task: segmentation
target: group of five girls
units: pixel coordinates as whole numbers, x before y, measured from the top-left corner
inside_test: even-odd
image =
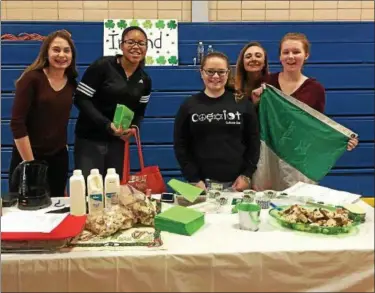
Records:
[[[124,157],[124,143],[130,136],[129,129],[116,128],[112,121],[117,104],[123,104],[134,112],[132,127],[139,127],[149,101],[152,87],[151,79],[144,69],[148,38],[145,32],[140,27],[128,27],[122,34],[121,45],[122,55],[101,57],[89,66],[77,85],[76,52],[70,33],[63,31],[52,32],[44,41],[38,57],[23,73],[16,83],[16,92],[12,111],[11,128],[15,143],[10,164],[9,177],[20,162],[25,161],[42,160],[48,163],[48,181],[52,197],[64,196],[68,177],[69,163],[67,144],[67,128],[73,102],[79,111],[75,132],[74,160],[76,169],[81,169],[85,178],[94,167],[104,174],[107,168],[114,168],[121,176]],[[235,76],[232,80],[229,60],[225,54],[219,52],[209,53],[201,62],[200,73],[205,87],[202,91],[186,99],[176,114],[174,133],[174,150],[183,175],[188,182],[204,188],[206,178],[240,191],[251,187],[251,178],[257,167],[260,145],[257,106],[261,97],[263,83],[268,83],[319,111],[324,113],[325,93],[323,86],[316,80],[303,75],[302,68],[310,53],[310,44],[304,34],[290,33],[281,40],[279,53],[283,70],[278,73],[269,73],[267,54],[261,44],[254,42],[247,44],[239,54]],[[357,138],[348,141],[348,150],[354,149],[358,142]]]

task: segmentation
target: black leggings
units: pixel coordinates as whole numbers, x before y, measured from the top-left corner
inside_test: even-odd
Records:
[[[81,169],[84,177],[86,178],[90,173],[90,169],[99,169],[100,174],[105,178],[107,171],[108,168],[114,168],[119,175],[121,180],[123,171],[124,151],[124,142],[120,139],[109,141],[95,141],[77,137],[76,136],[75,141],[74,153],[75,169]]]
[[[69,165],[69,161],[68,152],[66,147],[65,147],[53,155],[40,155],[34,154],[34,158],[37,160],[43,160],[47,162],[48,166],[48,182],[50,189],[50,197],[63,197],[65,194],[65,190],[68,178]],[[12,175],[15,169],[22,161],[22,159],[16,147],[13,148],[12,156],[9,171],[9,180],[8,178],[10,192],[17,192],[17,190],[11,190],[11,181]]]

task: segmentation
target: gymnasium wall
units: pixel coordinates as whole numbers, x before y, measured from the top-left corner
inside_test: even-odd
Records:
[[[100,21],[106,18],[175,18],[181,21],[188,22],[192,21],[192,0],[182,1],[177,0],[161,1],[145,1],[141,0],[135,1],[80,1],[76,0],[60,1],[31,1],[1,0],[1,20],[50,20],[73,21]],[[208,2],[209,10],[209,21],[339,21],[363,21],[374,20],[374,1],[349,0],[339,1],[308,1],[286,0],[276,1],[265,0],[242,1],[231,0],[231,1],[217,0]]]
[[[142,127],[145,161],[147,165],[159,165],[166,180],[173,177],[180,178],[181,174],[173,152],[172,136],[174,117],[179,106],[186,97],[200,90],[202,86],[198,68],[192,64],[198,40],[203,40],[205,45],[212,44],[215,50],[226,52],[233,65],[242,46],[250,40],[260,41],[268,51],[272,72],[280,70],[277,50],[279,41],[286,32],[297,31],[305,33],[312,43],[312,54],[305,68],[305,74],[316,78],[325,86],[327,94],[326,114],[336,121],[346,126],[359,134],[360,144],[354,151],[345,153],[332,170],[320,183],[325,186],[349,191],[368,196],[374,196],[374,119],[375,115],[374,100],[374,22],[240,22],[180,23],[178,30],[180,67],[146,67],[153,80],[153,91]],[[14,82],[25,67],[32,62],[37,55],[40,47],[40,41],[3,41],[1,51],[1,164],[2,192],[6,191],[11,148],[13,141],[9,126],[10,116],[14,95]],[[18,34],[23,32],[36,33],[43,35],[58,29],[66,29],[71,32],[78,51],[78,69],[81,76],[89,64],[102,55],[103,31],[103,22],[70,22],[4,21],[2,25],[2,33]],[[71,114],[69,129],[70,168],[73,169],[74,128],[78,110],[74,108]],[[139,166],[134,146],[132,146],[132,170],[137,170]]]

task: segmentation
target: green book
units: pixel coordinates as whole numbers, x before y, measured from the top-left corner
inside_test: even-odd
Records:
[[[176,179],[171,179],[167,184],[176,192],[192,203],[199,197],[204,190],[188,183],[183,182]]]
[[[172,233],[190,236],[200,229],[205,223],[204,218],[204,214],[196,210],[180,206],[175,206],[155,216],[155,229],[158,229],[162,231],[166,231]]]
[[[120,125],[124,131],[125,130],[129,128],[134,117],[134,112],[124,105],[120,104],[117,104],[116,109],[113,120],[113,122],[116,128],[120,128]]]

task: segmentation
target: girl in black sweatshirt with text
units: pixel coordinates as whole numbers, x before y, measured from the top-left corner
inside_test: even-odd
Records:
[[[175,155],[181,167],[183,176],[191,183],[205,189],[205,179],[231,186],[238,191],[250,188],[250,179],[255,171],[259,158],[260,142],[257,118],[253,105],[248,99],[236,96],[233,92],[227,89],[228,80],[230,80],[230,65],[227,56],[219,52],[209,53],[202,61],[201,68],[201,76],[205,85],[205,90],[188,98],[181,106],[176,116],[174,130],[174,145]]]

